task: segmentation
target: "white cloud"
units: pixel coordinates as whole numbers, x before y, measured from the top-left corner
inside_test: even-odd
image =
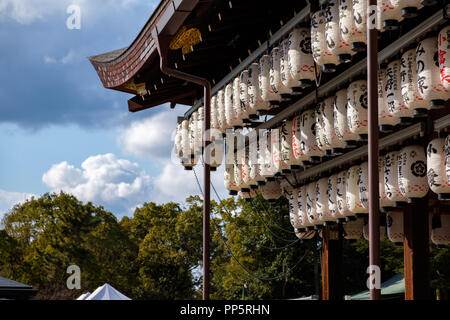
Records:
[[[132,122],[131,125],[120,133],[117,140],[118,144],[126,154],[133,155],[147,160],[152,159],[163,160],[169,158],[173,145],[172,138],[177,125],[176,122],[177,116],[175,112],[163,111],[151,117]]]
[[[111,154],[91,156],[83,162],[80,169],[73,166],[65,162],[53,165],[42,177],[43,182],[55,192],[63,191],[72,194],[82,201],[90,201],[98,205],[103,205],[108,209],[119,215],[128,214],[138,205],[151,200],[151,188],[152,190],[151,178],[144,171],[140,169],[139,165],[123,159],[117,159],[115,155]]]
[[[53,57],[47,56],[49,55],[44,56],[44,63],[49,64],[56,64],[54,63],[67,64],[73,62],[73,61],[75,58],[75,54],[73,50],[70,50],[66,55],[59,59]]]
[[[15,192],[11,192],[0,189],[0,221],[2,216],[2,215],[10,210],[14,205],[26,202],[29,199],[33,197],[37,198],[37,196],[33,195],[34,194]]]

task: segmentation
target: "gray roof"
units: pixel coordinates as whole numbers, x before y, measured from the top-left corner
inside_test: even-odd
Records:
[[[32,289],[32,287],[28,285],[15,281],[5,278],[0,276],[0,289]]]

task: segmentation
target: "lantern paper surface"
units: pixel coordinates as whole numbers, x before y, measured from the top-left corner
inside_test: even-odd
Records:
[[[292,121],[288,120],[286,120],[282,125],[280,130],[281,144],[281,156],[280,156],[282,164],[282,169],[290,169],[290,166],[293,165],[293,161],[292,142]]]
[[[347,122],[347,105],[348,107],[347,98],[347,89],[342,89],[337,92],[335,96],[334,113],[334,127],[337,138],[346,141],[354,141],[358,138],[357,134],[351,132]]]
[[[353,43],[357,42],[366,43],[367,11],[367,7],[368,1],[364,0],[352,0],[353,6],[354,27],[353,34],[351,38],[350,42]]]
[[[259,85],[260,89],[261,97],[265,104],[267,104],[271,101],[280,101],[281,99],[277,93],[276,95],[270,84],[270,59],[271,59],[270,55],[265,55],[260,59],[259,66],[260,70],[259,77]]]
[[[418,78],[418,85],[419,93],[423,99],[429,102],[435,100],[439,100],[446,101],[449,97],[449,91],[444,86],[441,81],[441,74],[439,69],[438,48],[438,42],[437,37],[432,37],[424,40],[419,43],[416,52],[416,62]]]
[[[268,109],[267,108],[260,96],[259,81],[259,63],[252,63],[248,70],[248,96],[249,102],[250,114],[256,114],[258,110]]]
[[[385,160],[386,160],[385,156],[381,156],[380,155],[378,165],[379,163],[379,183],[380,203],[380,208],[386,207],[390,207],[394,206],[394,201],[389,199],[387,196],[386,189],[386,182],[387,182],[385,178]]]
[[[450,184],[447,176],[446,169],[445,139],[443,138],[433,139],[428,145],[427,150],[427,169],[428,183],[430,188],[434,193],[441,194],[450,194]]]
[[[323,128],[324,140],[325,144],[330,146],[332,148],[344,148],[344,141],[336,136],[334,113],[335,97],[330,97],[324,100],[323,115],[323,123],[322,121]]]
[[[326,144],[325,137],[323,121],[324,123],[323,111],[324,113],[324,104],[323,102],[319,102],[316,106],[315,111],[315,125],[316,133],[315,135],[318,147],[323,151],[330,150],[331,150],[331,146],[328,144]]]
[[[441,82],[443,86],[446,90],[450,90],[450,26],[445,26],[440,32],[438,38],[439,62]]]
[[[393,211],[386,214],[387,224],[387,235],[390,241],[394,243],[403,243],[404,235],[404,224],[403,222],[404,220],[402,211]]]
[[[283,189],[284,195],[288,201],[289,205],[289,214],[291,225],[295,228],[303,228],[303,226],[300,221],[298,215],[298,193],[297,189],[294,189],[290,186],[283,186]]]
[[[316,186],[316,212],[319,219],[321,223],[329,221],[335,222],[336,220],[331,213],[329,209],[328,202],[328,178],[326,177],[317,181]]]
[[[240,96],[240,81],[239,77],[235,77],[233,81],[233,94],[232,98],[233,118],[233,122],[235,126],[240,126],[244,123],[240,120],[243,119],[243,113],[241,109]]]
[[[286,87],[283,83],[282,80],[281,69],[281,65],[280,48],[278,47],[274,47],[271,52],[270,69],[270,84],[271,86],[273,91],[278,94],[290,94],[291,92],[290,88]]]
[[[312,157],[322,156],[322,151],[319,147],[317,143],[316,135],[315,110],[308,110],[303,112],[301,116],[302,117],[301,124],[301,142],[302,150],[305,156],[306,161]]]
[[[400,70],[401,80],[401,92],[403,100],[403,104],[408,108],[412,110],[417,109],[430,109],[428,102],[423,99],[419,92],[417,80],[418,80],[417,74],[416,59],[416,49],[412,49],[407,51],[402,55],[401,60],[401,66]]]
[[[389,112],[388,105],[387,101],[388,101],[387,93],[386,88],[386,69],[380,69],[378,72],[378,92],[379,122],[379,126],[385,125],[394,126],[398,124],[398,119],[393,113]]]
[[[401,74],[400,72],[401,60],[395,60],[388,64],[386,71],[386,90],[388,110],[389,113],[398,118],[403,117],[413,117],[413,111],[406,106],[403,102],[402,92],[401,87]]]
[[[363,207],[367,210],[369,209],[369,201],[368,196],[369,198],[368,188],[369,184],[368,177],[369,177],[368,170],[368,162],[365,162],[360,165],[358,172],[358,179],[359,195],[360,201]]]
[[[246,199],[252,199],[256,197],[257,195],[257,194],[255,190],[251,190],[249,191],[244,191],[246,192],[240,191],[239,190],[238,194],[241,198]]]
[[[369,224],[367,223],[368,224],[364,224],[363,229],[363,236],[366,241],[369,241]],[[382,226],[380,226],[380,239],[382,239],[386,233],[386,227]]]
[[[312,15],[311,20],[311,46],[313,58],[316,63],[320,66],[327,64],[338,64],[337,57],[330,52],[327,48],[326,42],[325,27],[325,10],[319,10]]]
[[[316,186],[315,182],[311,183],[306,186],[306,210],[308,219],[311,224],[317,224],[318,220],[316,212]]]
[[[385,190],[386,196],[388,200],[396,202],[406,202],[407,199],[400,191],[398,180],[398,160],[399,152],[394,151],[389,153],[385,157],[384,168]]]
[[[355,20],[353,14],[353,5],[352,0],[339,0],[339,22],[341,33],[342,40],[346,43],[350,44],[356,41],[352,40],[355,38]]]
[[[211,97],[211,102],[210,106],[211,110],[211,122],[210,127],[213,129],[219,129],[218,118],[217,120],[218,113],[216,100],[216,96],[215,95]]]
[[[304,227],[309,227],[315,225],[308,220],[307,207],[307,195],[306,186],[304,185],[297,189],[298,195],[297,193],[298,201],[298,213],[299,219],[301,223]]]
[[[450,181],[450,135],[446,137],[444,149],[445,157],[446,172],[448,181]]]
[[[337,215],[339,215],[343,217],[352,215],[354,214],[349,211],[347,204],[346,197],[347,197],[346,192],[347,171],[342,171],[337,175],[336,186],[336,199],[337,205],[336,209]]]
[[[225,93],[223,89],[222,89],[217,92],[217,99],[216,99],[218,115],[217,116],[218,121],[219,125],[219,130],[223,133],[226,131],[227,127],[226,115],[225,104]]]
[[[344,238],[348,240],[356,240],[360,239],[363,233],[363,229],[364,221],[363,219],[356,219],[358,220],[346,222],[343,226],[344,230]]]
[[[292,163],[295,165],[301,165],[301,161],[305,159],[304,154],[301,143],[301,116],[296,116],[292,121],[292,152],[293,156]]]
[[[276,173],[281,172],[282,169],[286,169],[283,167],[283,163],[281,159],[281,141],[280,137],[281,133],[281,127],[276,129],[271,130],[271,136],[272,158],[273,168],[275,172]]]
[[[190,144],[190,140],[189,121],[187,120],[183,120],[182,124],[181,139],[182,140],[181,145],[181,151],[182,155],[181,156],[182,159],[187,159],[189,158],[191,153],[189,152],[191,151]]]
[[[339,13],[339,0],[329,0],[325,12],[325,30],[326,46],[328,51],[334,56],[338,56],[344,54],[348,54],[352,55],[355,53],[350,48],[350,44],[344,41],[341,34],[340,22]]]
[[[294,28],[289,37],[289,52],[288,50],[289,58],[290,68],[293,78],[298,81],[303,80],[315,81],[314,61],[312,56],[311,45],[311,34],[309,29],[305,28]]]
[[[340,215],[337,206],[337,182],[338,176],[339,175],[335,174],[329,177],[328,176],[327,187],[328,208],[329,210],[331,215],[334,219],[335,220],[339,218],[343,218],[345,216]]]
[[[359,80],[350,84],[347,90],[347,97],[348,101],[347,112],[347,122],[351,133],[358,134],[368,134],[368,125],[367,102],[367,84],[366,80]]]
[[[435,245],[446,246],[450,244],[450,215],[440,215],[440,219],[441,225],[439,228],[433,228],[431,234],[431,240]]]
[[[381,15],[380,14],[381,21],[381,25],[384,21],[389,20],[393,20],[399,22],[403,20],[402,11],[402,7],[399,0],[384,0],[383,1],[378,1],[379,4],[381,2],[381,7],[379,8]]]
[[[366,208],[364,208],[360,199],[358,182],[359,178],[359,174],[360,166],[356,165],[349,168],[347,172],[346,187],[346,198],[348,209],[351,213],[356,214],[366,213],[368,212]]]
[[[236,124],[234,117],[233,102],[233,83],[228,83],[225,88],[225,95],[224,93],[225,101],[225,109],[226,127],[229,128]]]
[[[263,186],[261,186],[261,191],[262,195],[265,200],[276,200],[280,198],[282,192],[278,181],[269,181]]]
[[[250,113],[249,114],[249,109],[248,86],[248,70],[245,70],[241,72],[240,77],[240,85],[239,83],[240,91],[240,97],[241,115],[241,119],[247,119]]]
[[[423,146],[417,145],[409,146],[404,148],[399,152],[398,163],[398,176],[400,192],[407,198],[422,198],[426,196],[429,190],[427,176],[426,155]]]
[[[293,78],[290,68],[289,59],[289,39],[286,39],[281,42],[280,49],[280,72],[282,84],[287,88],[290,88],[297,87],[299,83],[298,82],[297,80]]]
[[[259,144],[260,148],[260,152],[262,156],[263,161],[261,169],[261,175],[266,178],[271,177],[276,173],[273,163],[271,139],[271,133],[269,132],[265,137],[264,143],[262,142],[260,138]]]

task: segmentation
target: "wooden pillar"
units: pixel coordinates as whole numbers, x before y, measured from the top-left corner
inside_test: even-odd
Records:
[[[342,226],[340,225],[325,227],[322,234],[322,300],[343,300],[344,296],[343,288],[342,265],[343,244],[342,237]]]
[[[425,197],[424,201],[421,201],[415,205],[405,209],[404,214],[404,267],[405,289],[405,300],[422,300],[431,299],[430,279],[429,240],[429,216],[427,202]]]

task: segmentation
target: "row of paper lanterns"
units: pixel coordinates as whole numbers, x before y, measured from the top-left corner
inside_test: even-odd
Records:
[[[450,99],[450,44],[448,40],[450,35],[450,26],[446,26],[437,37],[428,38],[420,42],[417,48],[404,52],[400,59],[390,62],[386,68],[380,69],[378,86],[379,122],[382,131],[391,131],[393,127],[399,123],[408,124],[414,116],[425,116],[428,109],[443,107],[446,100]],[[351,83],[348,88],[340,90],[334,95],[317,104],[314,110],[308,110],[293,120],[294,129],[297,133],[293,138],[297,143],[297,147],[304,147],[299,152],[307,158],[317,159],[327,153],[340,154],[345,147],[355,146],[357,139],[364,139],[368,133],[367,94],[367,84],[365,80],[359,80]],[[223,133],[227,129],[242,125],[242,110],[247,110],[241,99],[252,86],[245,85],[246,81],[241,82],[242,76],[238,78],[212,98],[211,127]],[[176,143],[177,152],[187,166],[196,165],[189,155],[200,154],[203,141],[203,108],[199,108],[190,118],[178,125]],[[258,66],[254,64],[247,72],[252,76],[258,73]],[[245,101],[255,101],[255,93],[248,95]],[[259,82],[264,83],[265,76]],[[266,81],[270,76],[268,71]],[[266,104],[271,101],[263,100]],[[237,96],[241,98],[232,99]]]
[[[382,237],[386,234],[389,240],[397,245],[403,244],[405,235],[404,230],[404,215],[402,211],[392,211],[386,214],[386,219],[380,226],[380,236]],[[450,215],[438,215],[439,223],[437,226],[433,226],[433,216],[429,214],[429,236],[431,241],[436,245],[440,247],[446,246],[450,244]],[[363,238],[369,242],[369,226],[366,219],[359,218],[359,219],[354,220],[343,223],[343,237],[348,240],[357,240]],[[305,231],[294,227],[294,231],[299,239],[306,240],[312,239],[315,235],[315,231]],[[318,235],[321,235],[320,230]]]

